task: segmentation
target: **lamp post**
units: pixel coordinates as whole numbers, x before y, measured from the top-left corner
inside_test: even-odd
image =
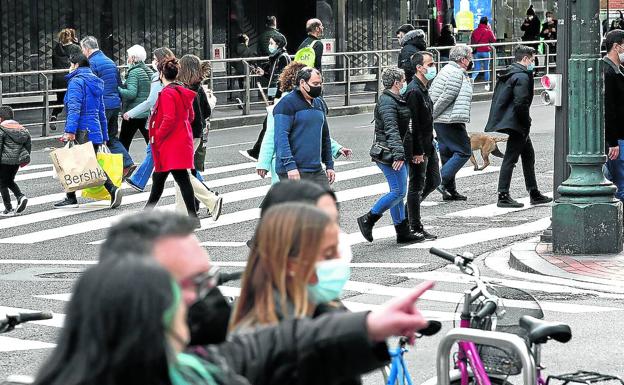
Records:
[[[563,80],[569,84],[569,108],[568,112],[569,134],[569,147],[567,161],[570,167],[570,176],[557,188],[560,195],[553,208],[553,251],[558,254],[573,254],[582,255],[618,253],[622,251],[623,243],[622,230],[623,224],[622,205],[614,196],[616,188],[603,175],[602,168],[606,160],[605,151],[603,90],[604,86],[602,68],[603,64],[600,54],[601,39],[599,13],[600,7],[599,0],[569,0],[568,5],[571,9],[571,18],[564,21],[570,24],[572,46],[567,79]]]

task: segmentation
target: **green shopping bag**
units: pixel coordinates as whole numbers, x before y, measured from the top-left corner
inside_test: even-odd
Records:
[[[123,154],[112,154],[108,148],[104,145],[102,145],[97,154],[97,160],[99,164],[109,177],[116,187],[120,187],[122,182],[123,170]],[[101,186],[93,187],[82,190],[81,195],[82,197],[96,200],[110,200],[111,196],[103,185]]]

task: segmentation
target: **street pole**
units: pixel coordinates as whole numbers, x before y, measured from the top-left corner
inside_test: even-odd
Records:
[[[572,44],[568,70],[569,78],[562,80],[569,85],[569,149],[567,161],[570,166],[570,176],[557,188],[560,195],[553,208],[553,251],[558,254],[588,255],[618,253],[622,251],[623,243],[622,230],[623,220],[621,203],[613,197],[617,188],[604,178],[602,168],[606,160],[605,151],[603,91],[604,87],[600,49],[601,42],[599,12],[599,0],[570,0],[571,18],[565,21],[571,24],[571,36]]]

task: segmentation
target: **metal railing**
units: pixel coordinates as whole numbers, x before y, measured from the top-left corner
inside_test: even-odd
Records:
[[[349,106],[371,104],[375,102],[383,89],[381,75],[384,69],[397,63],[398,49],[388,50],[329,53],[322,55],[336,64],[323,66],[323,73],[325,80],[324,98],[332,105],[331,101],[338,100],[338,105]],[[265,101],[259,95],[260,86],[266,89],[267,78],[257,74],[254,69],[260,64],[269,61],[267,57],[208,60],[214,71],[206,82],[219,101],[214,111],[227,110],[229,115],[240,107],[242,115],[250,115],[255,107],[258,113],[263,113]],[[6,98],[21,98],[36,97],[35,106],[14,108],[16,112],[41,110],[41,121],[26,123],[25,126],[41,126],[43,136],[47,136],[50,130],[50,110],[56,107],[63,107],[62,101],[57,100],[51,106],[51,96],[65,90],[50,88],[50,78],[56,74],[67,74],[69,70],[44,70],[22,72],[0,73],[0,91],[4,91],[4,85],[7,79],[18,78],[37,77],[40,89],[17,92],[0,92],[0,105],[6,102]],[[498,72],[513,61],[513,47],[522,44],[531,45],[544,44],[545,54],[538,54],[540,65],[536,67],[536,71],[547,74],[551,72],[555,66],[555,54],[550,52],[550,44],[557,41],[535,41],[531,42],[513,42],[472,45],[471,48],[490,47],[490,58],[474,59],[475,62],[487,62],[491,77],[491,88],[475,89],[475,95],[491,94],[496,86]],[[435,54],[439,69],[449,62],[440,62],[440,52],[453,47],[429,47],[429,51]],[[242,73],[238,73],[233,68],[235,64],[242,65],[243,69]],[[488,85],[482,82],[475,82],[475,86]],[[469,75],[479,71],[473,68]],[[240,105],[236,100],[237,96],[241,100]],[[122,70],[128,66],[118,66]],[[57,123],[64,122],[58,119]]]

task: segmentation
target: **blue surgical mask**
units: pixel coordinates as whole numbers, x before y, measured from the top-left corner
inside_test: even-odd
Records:
[[[345,285],[350,277],[350,267],[347,259],[341,258],[317,262],[316,265],[316,274],[319,281],[313,285],[308,285],[308,293],[312,302],[316,304],[328,303],[328,302],[339,299],[343,291]]]
[[[275,53],[277,51],[277,47],[273,46],[269,46],[268,49],[271,54]]]
[[[429,81],[433,80],[436,77],[437,73],[437,67],[433,66],[427,68],[427,71],[424,76]]]
[[[532,63],[527,66],[527,70],[530,72],[533,72],[535,68],[535,64],[533,63]]]
[[[401,95],[405,94],[405,93],[407,90],[407,82],[404,82],[402,88],[400,89],[400,93]]]

